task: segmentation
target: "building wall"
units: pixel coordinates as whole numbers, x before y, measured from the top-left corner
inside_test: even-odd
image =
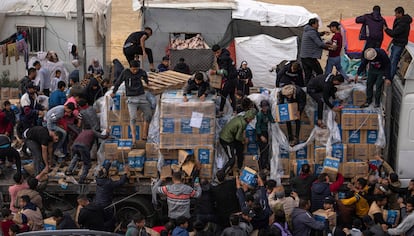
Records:
[[[77,45],[77,30],[76,17],[69,20],[65,18],[59,17],[24,16],[23,16],[6,16],[3,26],[0,30],[0,39],[2,40],[13,34],[16,30],[16,25],[37,26],[45,26],[45,51],[53,50],[57,53],[60,60],[64,61],[66,66],[69,71],[73,69],[71,62],[73,59],[69,52],[68,45],[68,41]],[[91,58],[96,56],[102,63],[103,57],[103,52],[102,45],[96,45],[95,39],[95,35],[92,23],[92,19],[86,19],[85,25],[86,35],[85,34],[86,42],[86,64],[89,65]],[[26,73],[25,68],[25,64],[21,56],[19,61],[15,62],[14,57],[10,59],[13,62],[9,65],[4,66],[1,61],[0,66],[0,73],[4,70],[10,70],[10,79],[21,79]]]
[[[221,40],[227,28],[228,24],[231,20],[231,10],[215,10],[201,9],[195,10],[173,9],[169,9],[147,8],[144,13],[144,26],[150,26],[153,30],[153,35],[146,41],[146,46],[153,50],[155,65],[159,64],[166,52],[169,42],[169,34],[174,32],[187,33],[200,33],[210,47]],[[145,62],[144,66],[148,64]]]

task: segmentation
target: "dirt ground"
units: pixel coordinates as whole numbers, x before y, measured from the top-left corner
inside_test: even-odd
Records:
[[[414,16],[414,4],[412,4],[412,0],[358,0],[303,0],[262,0],[270,3],[302,6],[306,8],[311,12],[317,13],[321,17],[323,24],[319,30],[328,30],[325,26],[331,21],[354,17],[373,11],[372,8],[375,4],[381,6],[383,16],[384,15],[394,15],[394,9],[398,6],[402,6],[408,14]],[[140,29],[141,24],[139,12],[134,12],[132,9],[132,5],[131,0],[112,0],[111,41],[111,51],[108,59],[120,58],[121,62],[125,63],[125,59],[122,52],[122,46],[127,36],[132,32]]]

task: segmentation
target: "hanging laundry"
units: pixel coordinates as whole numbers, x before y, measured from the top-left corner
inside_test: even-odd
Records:
[[[0,52],[2,55],[3,61],[2,59],[3,65],[6,65],[7,47],[6,44],[2,44],[4,45],[0,45]]]
[[[27,64],[28,60],[28,56],[29,58],[28,51],[28,46],[25,40],[26,39],[22,39],[18,41],[17,40],[16,45],[17,49],[19,54],[24,56],[24,60]]]
[[[12,43],[7,45],[7,56],[9,57],[8,60],[9,66],[11,63],[10,57],[11,58],[13,56],[15,57],[15,61],[18,61],[19,59],[18,51],[17,50],[16,43]]]

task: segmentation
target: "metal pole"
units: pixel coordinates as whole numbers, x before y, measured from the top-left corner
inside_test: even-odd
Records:
[[[79,77],[81,81],[84,77],[86,70],[86,53],[85,32],[85,28],[84,7],[84,0],[77,0],[77,38],[79,62],[80,65],[79,70]]]

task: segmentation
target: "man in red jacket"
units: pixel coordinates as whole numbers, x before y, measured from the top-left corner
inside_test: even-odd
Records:
[[[3,134],[10,137],[10,134],[11,136],[13,130],[13,126],[12,122],[7,119],[6,114],[4,111],[0,111],[0,134]]]
[[[316,181],[312,184],[311,193],[311,212],[313,212],[319,209],[323,209],[323,202],[325,198],[331,196],[333,192],[334,193],[337,192],[344,181],[344,177],[339,173],[337,174],[337,178],[335,182],[331,183],[330,182],[329,177],[327,173],[321,173],[318,177],[317,181]]]

